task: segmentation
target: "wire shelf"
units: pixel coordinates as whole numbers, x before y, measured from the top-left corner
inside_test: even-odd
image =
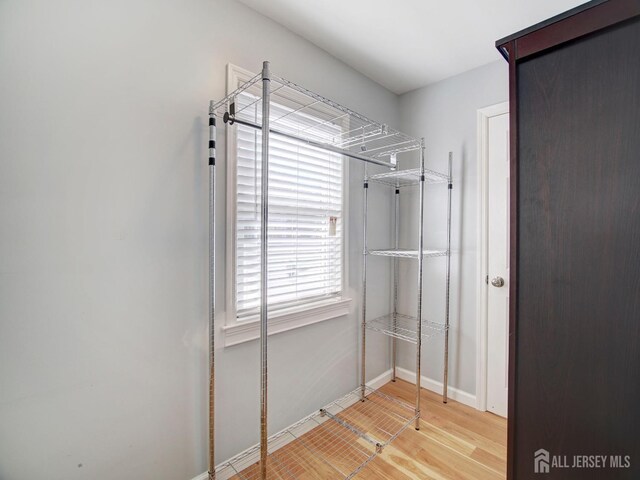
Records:
[[[366,322],[366,328],[370,330],[412,343],[417,345],[417,322],[415,317],[399,314],[389,314]],[[448,328],[445,324],[422,320],[421,336],[423,341],[444,334]]]
[[[415,151],[422,148],[422,141],[409,136],[384,124],[372,120],[350,109],[283,78],[271,76],[271,89],[270,128],[273,133],[282,132],[310,142],[316,142],[348,152],[375,159],[391,157],[401,153]],[[236,90],[219,101],[211,103],[210,112],[221,117],[226,113],[230,113],[233,119],[257,124],[261,123],[261,110],[262,88],[261,76],[257,75],[242,85]]]
[[[365,402],[361,401],[359,388],[286,429],[270,437],[268,443],[267,478],[271,480],[308,479],[318,480],[335,479],[350,479],[357,475],[376,455],[382,448],[393,440],[417,418],[413,407],[397,399],[367,387],[365,391]],[[221,480],[260,480],[259,444],[219,465],[216,469],[216,479]]]
[[[296,479],[300,478],[321,479],[350,479],[376,456],[376,446],[361,439],[357,434],[319,412],[270,438],[268,444],[267,479]],[[215,477],[220,480],[230,479],[239,480],[260,480],[260,450],[258,445],[218,467]]]
[[[418,250],[402,249],[379,249],[375,250],[368,250],[367,255],[384,256],[390,257],[409,258],[418,258]],[[447,256],[447,250],[423,250],[423,258],[438,257]]]
[[[357,389],[342,399],[325,408],[326,414],[358,431],[360,435],[372,442],[380,449],[392,442],[400,433],[416,420],[415,408],[400,400],[365,386],[365,401],[361,402],[361,390]],[[337,408],[339,412],[334,412]]]
[[[420,169],[416,168],[382,173],[368,177],[368,181],[382,184],[393,187],[399,188],[409,186],[417,185],[420,180]],[[446,183],[450,180],[447,175],[431,170],[424,169],[425,183],[430,184]]]

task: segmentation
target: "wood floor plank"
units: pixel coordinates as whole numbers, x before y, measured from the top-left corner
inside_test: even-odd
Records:
[[[506,461],[505,456],[500,457],[495,455],[480,448],[476,448],[472,454],[471,457],[490,468],[499,473],[504,472]],[[503,474],[501,478],[504,478],[504,474]]]
[[[429,436],[428,432],[418,431],[411,429],[404,433],[394,441],[393,448],[401,452],[409,458],[413,459],[417,471],[423,472],[423,478],[435,478],[465,480],[493,480],[500,478],[497,473],[479,462],[462,453],[442,444]],[[362,478],[366,478],[366,470],[362,472]]]

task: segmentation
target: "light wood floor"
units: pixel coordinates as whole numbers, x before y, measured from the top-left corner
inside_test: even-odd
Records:
[[[482,412],[451,400],[446,405],[442,403],[441,396],[423,389],[421,399],[421,431],[409,427],[396,439],[358,475],[356,479],[399,479],[442,479],[497,480],[506,478],[506,420],[487,412]],[[381,391],[413,403],[415,398],[415,386],[403,381],[399,380],[381,387]]]
[[[505,478],[506,462],[506,420],[486,412],[481,412],[451,400],[445,405],[438,394],[422,390],[421,428],[418,432],[411,426],[407,428],[360,471],[354,480],[414,480],[421,479],[448,480],[497,480]],[[267,480],[323,480],[344,477],[353,471],[375,452],[375,447],[334,421],[326,421],[269,455]],[[361,432],[366,432],[385,442],[384,436],[406,424],[397,418],[404,413],[406,419],[412,415],[410,410],[399,411],[396,402],[372,398],[364,403],[357,402],[337,415]],[[399,380],[381,387],[380,392],[413,405],[415,399],[415,385]],[[259,463],[251,463],[232,479],[256,480],[260,478]],[[312,455],[311,450],[321,455]]]

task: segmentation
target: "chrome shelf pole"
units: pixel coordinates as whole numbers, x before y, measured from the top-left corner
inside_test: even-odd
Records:
[[[261,297],[260,314],[260,348],[261,370],[260,405],[260,474],[262,480],[267,480],[268,430],[267,426],[268,374],[267,337],[268,307],[268,214],[269,160],[269,141],[270,131],[269,127],[270,105],[270,62],[264,61],[262,72],[262,135],[261,168],[261,248],[260,252],[261,272],[260,293]]]
[[[399,263],[399,258],[395,257],[393,260],[393,328],[395,332],[397,328],[398,302]],[[399,249],[399,220],[400,208],[399,203],[400,189],[398,184],[396,184],[394,199],[395,214],[394,221],[394,233],[395,237],[394,241],[395,249]],[[392,337],[392,382],[396,382],[397,352],[397,341],[396,337]]]
[[[449,358],[449,335],[450,313],[450,277],[451,255],[451,219],[452,197],[452,190],[453,186],[452,179],[452,152],[449,152],[448,165],[448,191],[447,214],[447,244],[446,287],[445,320],[444,356],[443,392],[443,403],[447,403],[448,399],[448,380]]]
[[[361,393],[360,397],[361,401],[365,402],[366,386],[366,314],[367,262],[367,230],[368,208],[368,183],[366,165],[363,186],[364,190],[363,203],[363,243],[362,266],[362,310],[361,333],[361,380],[360,389]]]
[[[417,307],[417,333],[416,356],[416,418],[415,429],[420,430],[420,410],[421,388],[421,356],[422,334],[422,298],[423,276],[423,256],[424,234],[423,230],[424,224],[424,205],[425,167],[425,150],[424,139],[422,139],[420,155],[420,172],[419,195],[418,259]]]
[[[209,239],[209,441],[208,464],[208,472],[209,480],[215,480],[215,178],[215,166],[216,150],[215,146],[216,136],[216,120],[214,115],[213,102],[210,102],[209,117]]]

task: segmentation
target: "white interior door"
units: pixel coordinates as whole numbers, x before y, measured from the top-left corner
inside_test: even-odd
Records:
[[[488,187],[487,198],[488,202],[487,229],[488,246],[487,251],[488,293],[487,308],[487,410],[503,417],[507,417],[508,379],[508,334],[509,290],[508,286],[509,272],[509,114],[503,114],[489,118],[488,133]]]

